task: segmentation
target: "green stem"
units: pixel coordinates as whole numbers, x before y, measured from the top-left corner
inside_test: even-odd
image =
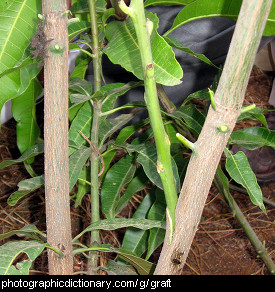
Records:
[[[152,26],[152,24],[149,20],[145,21],[144,5],[142,0],[132,0],[129,7],[122,1],[119,2],[120,8],[127,14],[131,16],[135,29],[139,45],[144,77],[145,95],[145,99],[155,140],[158,155],[157,168],[159,174],[161,178],[166,199],[167,207],[167,217],[169,224],[169,238],[172,239],[175,223],[175,210],[177,202],[177,193],[172,168],[170,149],[170,142],[163,125],[160,109],[155,78],[151,49],[150,38],[150,33]]]
[[[227,202],[231,202],[228,204],[231,208],[233,213],[253,246],[256,251],[258,256],[261,257],[261,258],[267,267],[271,274],[275,275],[275,265],[268,253],[264,245],[259,239],[247,220],[241,210],[228,190],[228,189],[223,183],[221,178],[217,172],[215,176],[214,182],[216,186]]]
[[[101,103],[97,101],[93,101],[93,120],[91,134],[91,144],[92,150],[91,159],[91,223],[93,223],[100,220],[100,210],[99,187],[99,180],[98,176],[99,170],[98,136],[99,131],[101,108]],[[101,54],[98,36],[97,17],[95,4],[96,0],[88,0],[91,23],[92,39],[93,60],[94,82],[94,91],[96,92],[101,89]],[[96,269],[98,265],[98,256],[96,252],[91,252],[90,257],[88,270],[89,274],[94,274]],[[95,230],[91,232],[91,246],[99,245],[100,241],[99,234],[99,230]]]
[[[95,3],[97,2],[94,0],[89,0],[88,5],[89,3],[89,10],[91,22],[92,39],[93,59],[94,80],[94,91],[96,92],[100,90],[101,88],[101,52],[99,42],[98,34],[97,17]]]

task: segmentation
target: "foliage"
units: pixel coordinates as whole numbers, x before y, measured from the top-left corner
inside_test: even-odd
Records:
[[[120,273],[127,272],[129,267],[125,265],[125,261],[132,265],[136,273],[145,274],[153,273],[154,265],[148,261],[154,250],[162,244],[165,233],[165,214],[166,204],[161,180],[157,168],[157,153],[155,145],[152,141],[152,130],[143,127],[149,123],[148,119],[129,125],[137,111],[111,118],[109,114],[125,108],[142,109],[146,107],[144,103],[128,103],[119,108],[113,108],[118,98],[134,88],[143,86],[143,74],[139,47],[132,19],[128,18],[124,21],[106,21],[115,13],[107,8],[104,0],[97,2],[98,24],[102,53],[106,54],[113,63],[118,64],[136,76],[140,80],[127,83],[115,83],[102,86],[101,90],[95,92],[91,83],[85,80],[85,73],[91,60],[90,29],[87,1],[77,1],[71,9],[79,18],[79,22],[72,22],[69,26],[69,40],[74,40],[77,36],[87,47],[76,60],[76,66],[70,77],[69,88],[69,107],[70,127],[69,131],[70,191],[76,184],[77,192],[72,195],[76,207],[81,205],[82,198],[90,192],[90,167],[87,162],[93,149],[89,145],[91,135],[93,116],[93,106],[95,102],[101,104],[98,151],[100,155],[101,211],[108,218],[92,224],[80,233],[73,241],[74,246],[80,245],[78,239],[86,232],[99,229],[108,230],[127,228],[121,248],[104,245],[96,247],[77,247],[74,254],[83,253],[92,250],[118,253],[120,261],[116,264],[111,260],[107,270],[111,273],[118,269]],[[17,122],[17,145],[22,155],[18,159],[0,162],[0,169],[22,161],[29,167],[35,157],[43,152],[43,143],[38,143],[39,131],[36,121],[35,105],[42,89],[36,78],[40,70],[36,67],[39,60],[32,60],[30,52],[30,38],[34,35],[37,22],[37,16],[41,11],[40,1],[33,0],[1,1],[0,8],[0,29],[2,33],[0,43],[0,110],[6,101],[13,100],[13,116]],[[176,17],[172,26],[162,37],[157,31],[159,21],[157,16],[147,11],[145,16],[152,21],[151,43],[156,82],[160,84],[171,86],[179,84],[183,74],[182,70],[173,53],[173,48],[177,48],[198,58],[210,66],[215,66],[209,59],[186,48],[177,40],[168,37],[169,33],[189,21],[205,17],[224,16],[236,20],[242,1],[222,0],[188,0],[147,0],[144,6],[157,5],[186,5]],[[196,98],[210,100],[207,91],[203,90],[189,96],[180,107],[169,113],[161,109],[165,130],[170,139],[173,171],[178,193],[183,180],[188,161],[182,153],[187,151],[176,137],[177,132],[190,133],[194,138],[198,137],[203,126],[207,110],[203,112],[190,102]],[[28,274],[31,263],[46,247],[51,248],[46,242],[46,236],[33,226],[25,226],[20,230],[16,230],[0,236],[0,240],[15,234],[30,237],[31,241],[8,242],[0,247],[0,255],[1,261],[0,274]],[[268,129],[261,109],[257,108],[240,116],[239,120],[250,118],[257,118],[266,126],[246,129],[233,132],[228,144],[237,144],[251,150],[263,146],[275,147],[275,132]],[[226,149],[226,170],[233,179],[247,189],[252,202],[264,211],[261,191],[245,157],[244,152],[233,155]],[[9,197],[8,203],[13,206],[23,197],[44,184],[44,175],[32,177],[18,184],[19,189]],[[149,182],[154,185],[146,195],[130,220],[115,218],[123,209],[135,194],[147,187]],[[267,36],[274,28],[274,8],[264,30]],[[30,258],[14,266],[13,261],[22,251]],[[124,153],[123,157],[115,161],[113,159],[118,150]],[[76,41],[70,48],[75,49],[79,48]],[[147,251],[146,260],[139,258]],[[109,42],[103,46],[104,37]]]

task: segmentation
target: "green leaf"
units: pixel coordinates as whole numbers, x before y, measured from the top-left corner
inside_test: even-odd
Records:
[[[20,199],[24,196],[37,189],[44,185],[44,175],[40,175],[42,176],[39,176],[24,180],[19,182],[18,185],[19,189],[15,192],[10,195],[7,201],[8,204],[12,206],[14,206],[18,201]]]
[[[34,23],[37,18],[37,14],[41,9],[41,2],[34,0],[19,0],[11,2],[8,7],[0,13],[0,29],[1,33],[0,44],[0,76],[1,74],[0,83],[0,113],[3,106],[7,101],[12,99],[26,90],[29,85],[30,80],[26,80],[30,76],[23,74],[24,70],[18,70],[10,72],[4,75],[2,73],[14,67],[21,59],[30,43],[30,39],[34,33]]]
[[[237,122],[239,122],[243,120],[252,119],[256,119],[263,124],[264,127],[268,128],[268,127],[267,123],[266,118],[264,115],[264,113],[272,111],[272,110],[263,109],[256,107],[255,108],[246,112],[241,113],[241,114],[238,118]],[[243,109],[250,106],[243,106],[242,110]]]
[[[242,0],[197,0],[183,8],[177,16],[174,21],[172,26],[164,35],[166,36],[179,27],[184,24],[193,20],[209,17],[226,17],[236,21],[239,13],[242,2]],[[275,7],[273,2],[270,14],[268,18],[264,33],[265,36],[269,36],[274,35],[275,25]]]
[[[21,153],[22,153],[36,142],[40,134],[40,130],[36,121],[36,110],[35,106],[36,102],[36,98],[41,94],[42,90],[41,86],[37,80],[31,82],[30,86],[28,88],[23,94],[13,99],[12,104],[12,111],[14,119],[17,121],[16,129],[17,141],[17,146]]]
[[[153,5],[170,5],[168,6],[177,5],[187,5],[197,0],[146,0],[144,4],[144,8],[145,7]]]
[[[148,178],[156,185],[160,188],[162,189],[163,188],[161,179],[157,171],[157,152],[155,144],[151,142],[146,142],[146,143],[138,145],[130,144],[123,144],[115,145],[122,148],[126,149],[129,153],[136,152],[139,154],[137,158],[137,162],[139,162],[142,166]],[[176,184],[176,188],[179,193],[180,188],[178,171],[177,166],[173,158],[172,159],[172,169],[173,171]]]
[[[142,275],[147,275],[152,274],[155,268],[155,264],[154,264],[139,257],[135,254],[125,249],[112,247],[111,245],[100,245],[102,246],[97,246],[86,248],[79,248],[74,250],[74,255],[80,253],[82,253],[88,251],[112,252],[114,252],[120,255],[120,257],[133,266],[134,266],[138,273]]]
[[[136,271],[131,265],[121,264],[116,262],[112,260],[108,260],[108,264],[106,266],[102,267],[99,268],[107,273],[109,275],[138,275]]]
[[[131,72],[140,79],[143,80],[143,71],[142,67],[139,47],[132,19],[130,17],[125,21],[111,21],[106,27],[106,37],[109,41],[107,45],[104,49],[104,52],[114,64],[119,64],[127,70]],[[151,35],[151,46],[156,82],[164,85],[171,86],[176,85],[181,83],[180,79],[182,78],[183,74],[181,67],[175,58],[175,55],[172,49],[161,36],[157,33],[158,21],[157,15],[147,12],[145,16],[154,22],[154,29]]]
[[[257,179],[254,173],[251,169],[248,161],[246,156],[243,152],[239,152],[234,155],[227,149],[225,147],[225,153],[227,158],[225,167],[230,176],[239,184],[243,186],[246,189],[253,204],[259,206],[262,211],[266,213],[266,211],[263,203],[262,192],[257,182]]]
[[[0,240],[2,240],[9,237],[14,235],[23,236],[27,236],[33,239],[41,239],[41,236],[46,242],[46,236],[43,232],[39,231],[35,225],[27,224],[19,230],[13,230],[3,234],[0,234]]]
[[[129,184],[123,195],[121,197],[118,202],[115,213],[117,214],[121,212],[121,210],[125,207],[132,196],[143,189],[144,189],[148,182],[148,179],[144,172],[142,168],[140,168],[137,170],[137,174]]]
[[[74,92],[76,92],[86,96],[91,97],[93,90],[91,82],[88,81],[84,79],[73,77],[71,77],[69,81],[69,89]]]
[[[6,8],[7,10],[7,7],[15,0],[7,0],[5,1],[1,1],[0,4],[0,13],[2,13]]]
[[[181,42],[174,38],[164,37],[165,41],[171,46],[184,52],[195,57],[209,65],[215,68],[219,69],[219,67],[218,67],[211,62],[204,54],[198,54],[194,52],[190,49],[186,47],[184,47],[181,43]]]
[[[165,221],[166,215],[166,202],[165,198],[164,193],[161,189],[156,189],[155,195],[156,199],[150,210],[148,214],[148,219],[154,220],[158,220],[164,224],[165,224],[166,220]],[[150,230],[150,233],[148,241],[148,248],[146,256],[146,258],[144,259],[148,260],[149,258],[155,250],[155,249],[161,245],[164,239],[165,235],[165,230],[162,228],[154,228]]]
[[[0,28],[1,32],[0,47],[0,74],[7,69],[12,67],[20,60],[24,53],[25,49],[30,43],[30,39],[34,32],[33,28],[34,26],[34,22],[37,18],[37,14],[41,7],[41,2],[34,0],[18,0],[12,2],[0,15]]]
[[[82,169],[79,175],[78,180],[76,197],[75,202],[75,208],[76,208],[81,204],[82,198],[83,198],[85,194],[89,192],[91,188],[90,183],[91,179],[90,178],[90,167],[84,167],[86,168]]]
[[[69,140],[73,142],[74,146],[78,147],[82,145],[86,142],[81,133],[85,135],[88,139],[90,138],[92,121],[92,114],[93,112],[92,107],[90,101],[86,101],[83,105],[79,110],[72,123],[69,130]],[[69,155],[70,155],[77,149],[69,147]]]
[[[155,268],[155,264],[154,264],[139,257],[132,253],[127,250],[120,248],[116,248],[112,250],[119,254],[122,259],[128,262],[136,268],[137,272],[141,275],[152,275]]]
[[[182,107],[186,105],[190,100],[195,99],[209,100],[210,99],[209,96],[208,89],[202,89],[204,90],[200,90],[196,92],[190,94],[183,102],[181,106]]]
[[[42,252],[46,246],[46,243],[40,243],[36,241],[16,241],[14,242],[8,242],[0,247],[0,275],[28,275],[31,264]],[[15,267],[13,264],[14,261],[20,253],[25,253],[29,258],[29,260],[18,263]]]
[[[129,155],[124,156],[126,157],[121,158],[118,162],[113,165],[107,173],[102,186],[101,192],[101,196],[102,212],[108,217],[106,218],[114,217],[117,205],[123,186],[131,181],[135,172],[136,168],[134,157]]]
[[[90,29],[91,25],[90,22],[83,20],[80,21],[75,23],[71,23],[68,28],[68,31],[69,41],[71,41],[77,37],[80,34],[85,31]]]
[[[200,133],[203,126],[205,120],[205,116],[192,104],[186,106],[182,106],[172,114],[166,114],[169,116],[178,118],[182,118],[186,123],[188,127],[196,137],[198,137]]]
[[[139,129],[143,127],[149,123],[149,119],[147,117],[147,119],[140,121],[136,123],[122,128],[118,135],[116,139],[116,143],[119,144],[119,143],[123,143]],[[105,174],[108,170],[111,162],[116,153],[117,149],[112,145],[113,144],[109,145],[108,150],[102,154],[102,156],[104,160],[104,164],[105,166],[103,174],[101,177],[105,177]]]
[[[90,225],[86,228],[79,234],[75,237],[73,241],[75,241],[85,233],[94,230],[114,230],[127,227],[132,227],[143,230],[147,230],[153,228],[158,228],[165,229],[165,223],[162,222],[157,220],[152,220],[137,218],[129,218],[125,219],[119,218],[111,218],[109,219],[104,219],[94,223]]]
[[[78,179],[80,174],[83,167],[87,161],[92,151],[92,148],[90,147],[81,146],[80,149],[76,150],[69,158],[69,190],[70,192]]]
[[[36,144],[26,150],[18,159],[12,160],[5,160],[0,163],[0,169],[2,169],[9,166],[14,164],[17,163],[23,162],[44,152],[44,145],[43,143],[41,144]]]
[[[135,114],[133,113],[129,113],[131,114],[122,114],[117,117],[113,119],[106,119],[100,126],[100,130],[99,134],[100,144],[99,148],[101,148],[103,145],[106,139],[110,138],[109,137],[123,126],[129,122],[134,116]]]
[[[80,61],[75,67],[70,76],[70,79],[76,77],[74,78],[79,78],[84,79],[86,74],[87,68],[88,70],[88,65],[90,62],[90,60],[88,59],[84,59]]]
[[[265,146],[269,146],[275,149],[275,131],[260,127],[250,127],[252,128],[247,128],[233,132],[232,133],[230,137],[229,142],[231,144],[236,144],[241,146],[247,149],[252,150]]]
[[[122,244],[122,248],[123,248],[135,253],[136,255],[141,256],[146,250],[148,246],[148,242],[147,244],[149,234],[148,230],[141,230],[136,228],[130,227],[125,232]],[[147,217],[148,212],[155,200],[155,193],[156,187],[155,187],[150,190],[150,191],[144,198],[133,215],[132,218],[142,219]]]

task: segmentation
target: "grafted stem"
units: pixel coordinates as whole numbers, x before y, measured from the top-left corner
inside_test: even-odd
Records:
[[[160,110],[156,84],[154,68],[151,49],[150,36],[152,29],[152,22],[145,18],[143,0],[132,0],[129,8],[123,1],[119,1],[119,5],[122,10],[131,17],[134,25],[138,41],[142,64],[144,80],[145,93],[144,97],[149,115],[151,125],[154,135],[158,157],[157,169],[162,181],[164,191],[167,205],[167,219],[169,223],[169,240],[171,240],[173,234],[175,222],[175,211],[177,200],[177,193],[172,167],[170,151],[170,142],[164,128]]]

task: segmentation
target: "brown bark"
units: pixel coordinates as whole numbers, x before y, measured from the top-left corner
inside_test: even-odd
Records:
[[[176,223],[175,230],[172,242],[168,243],[169,230],[167,231],[164,244],[155,272],[156,275],[163,274],[180,274],[184,265],[191,245],[200,221],[205,202],[224,148],[234,127],[242,105],[246,88],[257,50],[265,26],[266,20],[273,0],[244,0],[241,9],[224,68],[215,96],[216,106],[216,111],[210,107],[206,120],[200,135],[195,145],[197,149],[192,155],[187,171],[178,202],[176,210]],[[219,132],[218,127],[222,125],[228,125],[229,132]]]
[[[69,187],[68,138],[68,44],[67,15],[63,14],[67,8],[66,0],[43,0],[44,31],[47,40],[52,40],[47,43],[46,57],[44,61],[44,105],[45,103],[44,122],[45,164],[45,193],[46,209],[47,231],[47,240],[50,245],[62,251],[65,256],[60,256],[51,250],[48,250],[49,274],[61,275],[73,273],[72,240],[70,214]]]

